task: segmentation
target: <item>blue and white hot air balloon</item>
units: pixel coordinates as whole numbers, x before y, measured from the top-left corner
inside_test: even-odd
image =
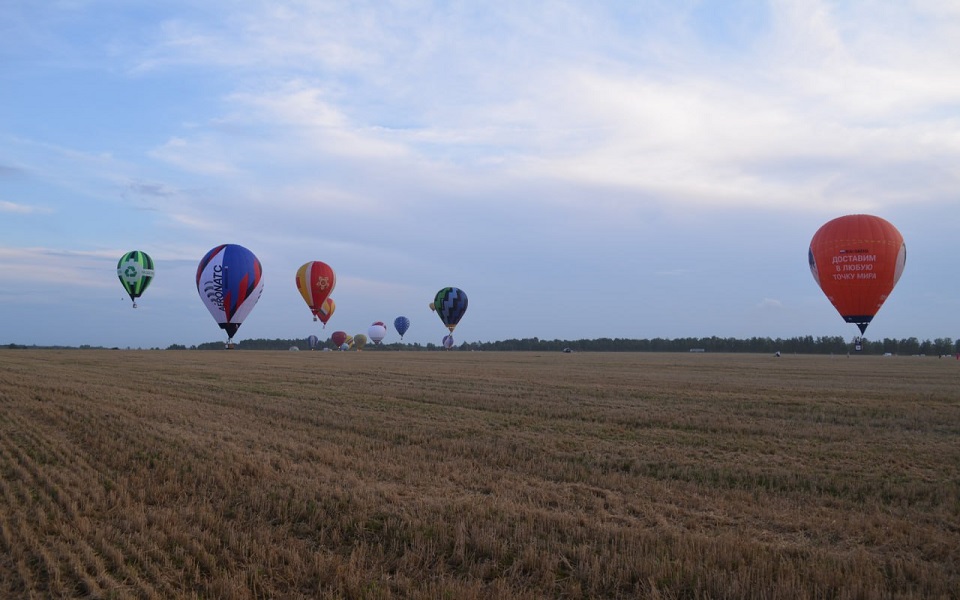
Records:
[[[229,345],[238,329],[255,306],[263,290],[262,268],[260,262],[252,252],[242,246],[234,244],[224,244],[212,248],[201,260],[196,271],[196,286],[201,299],[219,326],[227,332]]]

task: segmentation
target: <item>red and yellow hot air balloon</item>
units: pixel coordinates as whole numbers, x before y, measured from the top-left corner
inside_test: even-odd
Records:
[[[323,302],[319,311],[317,311],[316,315],[323,324],[324,329],[327,323],[334,313],[336,306],[335,302],[331,297],[327,297]]]
[[[846,322],[856,324],[862,334],[894,288],[904,270],[906,250],[902,235],[892,224],[882,218],[870,215],[857,214],[840,217],[827,222],[814,235],[810,245],[808,256],[811,272],[824,293]]]
[[[335,287],[336,279],[333,269],[325,263],[320,261],[311,261],[302,265],[298,270],[296,276],[296,285],[306,303],[314,316],[314,320],[317,320],[319,311],[321,311],[324,302]]]

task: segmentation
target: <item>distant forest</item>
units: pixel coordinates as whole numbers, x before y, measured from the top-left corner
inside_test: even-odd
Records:
[[[645,339],[605,338],[573,340],[545,340],[537,338],[512,339],[490,342],[463,342],[453,348],[462,351],[524,351],[561,352],[567,350],[575,352],[716,352],[807,354],[843,354],[855,351],[853,342],[838,336],[815,337],[807,336],[784,339],[752,337],[747,339],[714,337],[701,338]],[[922,340],[912,337],[903,339],[861,340],[862,354],[925,355],[950,355],[960,352],[960,338],[956,342],[951,338],[938,338],[934,340]],[[307,339],[244,339],[236,345],[236,349],[259,350],[286,350],[296,346],[299,350],[310,350]],[[444,349],[438,344],[415,344],[393,343],[376,346],[368,342],[362,351],[434,351]],[[198,345],[196,349],[224,349],[224,342],[210,342]],[[332,348],[332,342],[324,339],[316,349]],[[187,349],[186,345],[173,345],[167,349]]]
[[[512,339],[490,342],[464,342],[451,349],[459,351],[617,352],[702,352],[792,354],[843,354],[856,352],[854,342],[838,336],[778,338],[725,338],[713,336],[701,338],[645,339],[605,338],[573,340],[545,340],[537,338]],[[949,337],[926,341],[912,337],[903,339],[861,340],[861,354],[924,355],[949,355],[960,354],[960,339],[955,341]],[[293,339],[244,339],[234,345],[236,350],[311,350],[305,338]],[[398,343],[375,345],[369,341],[362,351],[443,351],[442,345],[430,343],[425,345]],[[179,344],[170,345],[166,350],[221,350],[226,345],[221,340],[190,346]],[[40,348],[35,346],[10,343],[0,347],[11,349]],[[334,347],[328,338],[320,342],[316,350]],[[101,346],[80,345],[80,349],[105,348]],[[46,347],[69,348],[65,346],[43,346]]]

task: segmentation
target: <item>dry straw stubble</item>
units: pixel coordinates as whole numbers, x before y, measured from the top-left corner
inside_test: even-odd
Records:
[[[629,354],[108,351],[0,351],[0,595],[15,597],[344,597],[359,598],[720,597],[955,597],[960,578],[960,362],[932,358]]]

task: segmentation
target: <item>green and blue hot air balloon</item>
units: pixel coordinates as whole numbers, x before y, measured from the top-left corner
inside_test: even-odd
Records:
[[[466,311],[468,304],[467,296],[461,289],[454,287],[446,287],[437,292],[433,302],[429,305],[430,309],[436,312],[445,326],[452,333]]]
[[[135,250],[126,253],[120,259],[117,266],[117,275],[124,289],[130,297],[133,303],[133,308],[137,307],[136,301],[148,287],[154,275],[154,260],[143,251]]]

